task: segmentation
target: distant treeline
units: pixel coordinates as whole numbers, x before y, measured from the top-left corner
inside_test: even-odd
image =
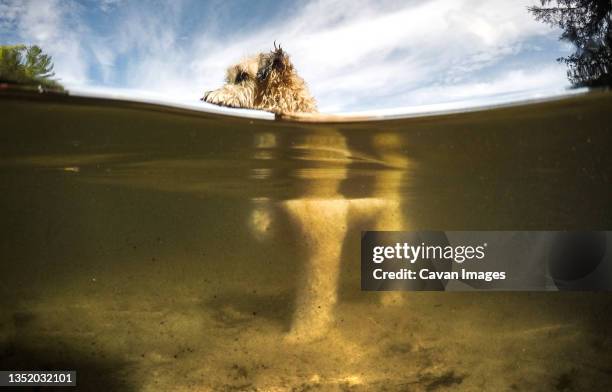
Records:
[[[53,65],[51,56],[44,53],[41,48],[35,45],[30,46],[22,45],[7,45],[5,46],[0,46],[0,82],[11,83],[35,86],[40,86],[46,89],[63,90],[63,86],[54,79]]]
[[[529,11],[535,16],[536,20],[546,23],[563,30],[560,39],[571,43],[576,47],[576,51],[568,56],[557,59],[566,64],[568,68],[567,74],[570,81],[575,87],[583,87],[612,86],[612,0],[540,0],[542,7],[529,7]]]

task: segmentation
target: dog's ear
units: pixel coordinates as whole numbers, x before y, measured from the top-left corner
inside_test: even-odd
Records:
[[[257,73],[257,79],[261,81],[263,81],[267,79],[270,73],[271,67],[271,63],[269,59],[266,59],[260,67]]]
[[[284,72],[288,68],[289,64],[289,59],[287,54],[283,50],[280,44],[276,47],[276,43],[274,40],[274,49],[271,53],[272,59],[272,68],[280,72]]]
[[[289,59],[287,55],[283,50],[279,44],[278,48],[274,42],[274,50],[269,53],[263,66],[259,70],[257,74],[258,79],[262,80],[262,81],[266,79],[270,76],[271,72],[275,72],[281,75],[290,68],[290,64]]]

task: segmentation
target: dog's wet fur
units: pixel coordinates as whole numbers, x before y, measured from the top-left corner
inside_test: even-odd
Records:
[[[279,46],[274,43],[274,49],[267,53],[262,53],[242,59],[240,62],[229,67],[226,72],[226,84],[219,89],[206,92],[202,100],[209,103],[230,107],[264,110],[276,113],[310,113],[317,112],[316,102],[310,93],[305,82],[298,74],[287,53]]]

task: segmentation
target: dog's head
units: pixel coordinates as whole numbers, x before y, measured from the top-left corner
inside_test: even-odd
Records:
[[[224,106],[269,110],[277,112],[306,111],[311,112],[316,110],[315,104],[302,79],[297,75],[288,55],[282,48],[274,43],[274,49],[269,52],[246,58],[236,64],[229,67],[226,72],[226,84],[219,89],[207,92],[202,99],[207,102]]]
[[[270,53],[260,55],[257,77],[258,82],[265,86],[272,84],[286,84],[291,77],[294,71],[294,67],[289,58],[289,57],[279,44],[278,48],[274,42],[274,50],[269,52]]]

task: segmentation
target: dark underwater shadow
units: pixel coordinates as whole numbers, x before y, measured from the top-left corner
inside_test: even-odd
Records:
[[[93,354],[70,346],[70,342],[65,340],[55,341],[42,347],[36,347],[31,343],[18,339],[14,339],[0,345],[0,369],[5,370],[77,370],[77,387],[59,387],[55,386],[35,387],[19,387],[15,390],[24,391],[118,391],[136,391],[136,387],[130,379],[127,362],[121,360],[107,357],[104,353]]]

